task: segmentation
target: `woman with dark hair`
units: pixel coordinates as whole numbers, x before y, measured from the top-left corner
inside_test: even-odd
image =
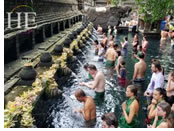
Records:
[[[148,119],[151,119],[151,125],[153,123],[155,116],[155,115],[157,111],[156,106],[157,108],[157,105],[163,101],[165,101],[166,97],[166,90],[162,88],[158,88],[154,90],[153,93],[153,97],[151,105],[148,106],[149,114],[148,115]]]
[[[170,119],[169,116],[171,112],[171,107],[169,103],[165,102],[162,102],[158,104],[157,109],[157,110],[154,121],[152,126],[149,127],[156,128],[171,128],[173,127],[172,123],[174,123],[171,121],[174,121]]]
[[[137,88],[133,85],[129,85],[126,90],[126,95],[128,98],[129,99],[125,101],[122,105],[123,114],[120,119],[119,122],[119,127],[124,128],[134,128],[138,127],[139,123],[137,119],[138,117],[139,107],[139,103],[136,97],[137,95]]]
[[[101,119],[103,120],[102,124],[102,128],[117,128],[118,126],[118,122],[116,117],[114,113],[115,112],[109,112],[111,113],[107,113],[103,115]]]

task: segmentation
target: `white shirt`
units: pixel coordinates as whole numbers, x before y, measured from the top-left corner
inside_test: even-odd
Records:
[[[157,73],[153,73],[151,79],[151,80],[148,86],[146,91],[150,93],[151,95],[155,89],[160,88],[164,88],[164,77],[162,73],[163,72],[159,72]]]

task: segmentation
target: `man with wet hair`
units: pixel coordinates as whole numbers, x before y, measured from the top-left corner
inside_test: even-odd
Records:
[[[96,93],[95,98],[95,100],[102,100],[104,99],[105,85],[105,80],[103,72],[97,70],[96,66],[92,64],[89,64],[88,69],[89,73],[93,76],[94,80],[95,81],[86,82],[88,83],[84,82],[81,82],[80,84],[81,86],[85,86],[87,87],[95,90],[95,95]]]
[[[114,113],[115,112],[109,112],[111,113],[107,113],[103,115],[101,119],[103,120],[102,124],[102,128],[117,128],[118,126],[118,121]]]
[[[142,52],[138,54],[137,57],[139,60],[139,62],[134,65],[134,70],[133,81],[136,83],[141,83],[145,81],[144,76],[145,76],[145,72],[147,67],[146,62],[144,60],[144,52],[143,54]]]
[[[79,89],[75,92],[75,96],[79,102],[84,102],[84,108],[82,109],[78,109],[74,112],[76,113],[78,112],[82,114],[85,120],[86,127],[90,127],[90,128],[95,126],[96,120],[96,106],[94,102],[94,101],[91,96],[86,96],[85,92],[81,89]]]
[[[89,73],[88,68],[89,64],[87,62],[84,66],[84,68],[88,73],[88,77],[89,79],[93,79],[92,75]]]

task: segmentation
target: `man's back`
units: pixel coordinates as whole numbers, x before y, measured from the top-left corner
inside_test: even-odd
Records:
[[[107,52],[106,53],[107,60],[114,61],[115,61],[116,56],[116,52],[115,52],[114,48],[108,48]]]
[[[88,119],[85,119],[88,121],[96,119],[96,106],[93,99],[91,98],[93,97],[87,96],[87,99],[84,105],[84,109],[85,117],[86,115]]]
[[[135,65],[137,69],[137,78],[144,78],[145,73],[147,66],[145,62],[146,61],[138,61],[140,62],[136,63],[136,65]]]
[[[103,92],[105,87],[105,80],[103,72],[99,71],[98,71],[95,77],[95,81],[99,82],[97,83],[97,87],[95,89],[96,92]]]

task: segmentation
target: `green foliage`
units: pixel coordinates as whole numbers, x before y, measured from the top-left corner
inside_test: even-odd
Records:
[[[111,4],[117,6],[119,4],[119,0],[111,0]]]
[[[152,20],[152,23],[154,21],[163,19],[166,15],[169,15],[174,13],[174,0],[136,0],[136,4],[137,4],[139,8],[139,12],[140,14],[144,14],[144,19],[145,21],[149,21]],[[151,16],[151,18],[148,17]]]

